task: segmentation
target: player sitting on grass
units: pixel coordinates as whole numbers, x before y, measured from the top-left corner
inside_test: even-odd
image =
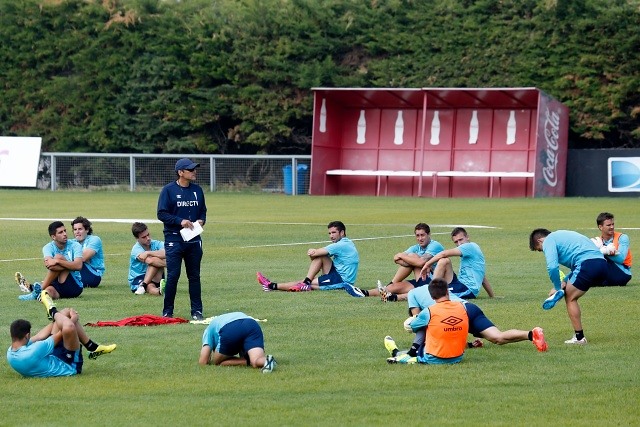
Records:
[[[251,366],[260,370],[264,373],[269,373],[273,371],[277,364],[272,354],[265,357],[263,332],[256,320],[241,312],[232,312],[215,317],[204,331],[202,338],[202,346],[199,361],[199,365],[244,366]]]
[[[478,339],[466,344],[468,348],[482,347],[482,342],[480,338],[484,338],[493,343],[499,345],[529,340],[534,344],[538,351],[543,352],[548,348],[542,327],[535,327],[529,331],[513,329],[502,331],[491,322],[479,307],[450,294],[450,300],[463,302],[465,306],[469,320],[469,333]],[[388,336],[384,339],[385,348],[390,352],[392,357],[398,357],[397,363],[408,363],[411,358],[415,358],[424,345],[425,337],[424,331],[418,331],[410,349],[404,354],[400,353],[392,337]],[[408,296],[409,312],[413,318],[426,308],[435,304],[428,291],[428,287],[421,287],[411,291]]]
[[[66,308],[58,311],[46,289],[40,293],[40,299],[44,305],[49,319],[54,320],[35,335],[31,337],[31,325],[29,321],[22,319],[15,320],[10,326],[10,331],[12,342],[7,352],[7,361],[12,368],[25,377],[45,377],[68,376],[80,374],[83,366],[82,345],[88,350],[90,359],[94,359],[103,354],[110,353],[116,349],[116,344],[106,345],[97,344],[90,339],[79,322],[79,315],[74,309]]]
[[[164,246],[164,242],[152,239],[146,223],[136,222],[132,225],[132,233],[136,241],[131,250],[128,280],[131,291],[137,295],[141,295],[147,293],[153,295],[163,295],[163,289],[166,284],[164,277],[164,270],[166,266],[166,256]]]

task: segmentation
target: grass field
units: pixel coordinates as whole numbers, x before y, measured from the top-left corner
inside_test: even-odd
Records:
[[[626,288],[594,288],[581,300],[587,347],[568,347],[562,342],[573,334],[563,303],[548,312],[540,309],[550,287],[542,254],[528,250],[528,234],[533,228],[572,229],[593,237],[596,233],[595,218],[601,210],[615,213],[617,230],[627,229],[637,258],[640,254],[640,218],[638,198],[480,200],[209,194],[202,274],[205,317],[237,310],[268,321],[262,324],[267,352],[275,355],[279,367],[270,376],[248,368],[199,367],[197,363],[203,326],[189,324],[139,328],[86,328],[94,341],[119,344],[116,352],[93,361],[85,358],[83,375],[69,378],[23,379],[7,365],[4,350],[0,364],[0,425],[279,425],[640,425],[637,305],[640,295],[637,276]],[[416,366],[386,365],[382,338],[390,333],[402,347],[412,341],[401,325],[407,315],[406,303],[382,303],[376,298],[352,298],[342,291],[301,293],[263,292],[254,279],[257,269],[277,281],[301,279],[308,268],[307,248],[327,244],[326,223],[342,219],[361,254],[358,286],[372,288],[377,279],[389,280],[395,271],[392,255],[414,244],[413,225],[426,221],[432,228],[432,237],[448,248],[453,246],[448,234],[454,225],[468,226],[470,237],[482,247],[487,261],[487,276],[499,298],[489,299],[483,291],[476,302],[500,329],[544,327],[550,351],[539,354],[529,342],[498,346],[486,343],[484,348],[467,351],[463,363],[453,366]],[[62,219],[70,230],[70,220],[80,214],[94,221],[94,232],[104,241],[107,271],[99,289],[86,289],[79,299],[60,301],[79,310],[83,323],[146,314],[161,314],[162,302],[158,297],[132,295],[127,285],[128,257],[134,241],[129,228],[132,220],[148,220],[153,237],[162,239],[161,225],[154,221],[157,193],[61,192],[2,190],[0,194],[0,321],[6,350],[10,343],[8,325],[19,316],[30,320],[37,330],[47,323],[40,303],[18,301],[13,275],[18,270],[34,281],[44,275],[40,248],[49,241],[46,229],[52,219]],[[185,273],[178,286],[175,316],[189,317],[189,304]]]

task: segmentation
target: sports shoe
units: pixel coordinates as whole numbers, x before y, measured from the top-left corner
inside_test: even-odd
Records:
[[[16,272],[15,275],[15,279],[20,289],[23,293],[30,293],[33,291],[33,287],[28,283],[21,272]]]
[[[543,329],[539,327],[536,327],[532,329],[532,341],[535,346],[539,352],[543,352],[547,351],[548,346],[546,341],[544,337]]]
[[[357,287],[347,284],[345,284],[344,288],[346,292],[350,295],[354,297],[365,297],[365,296],[361,289]]]
[[[272,290],[268,287],[271,283],[271,281],[264,276],[261,272],[257,272],[256,274],[257,280],[261,286],[262,286],[264,291],[268,292]]]
[[[288,290],[291,292],[301,292],[312,291],[311,285],[305,284],[304,282],[300,282],[295,285]]]
[[[561,289],[557,291],[543,302],[542,307],[545,310],[549,310],[553,308],[559,300],[563,298],[565,294],[565,291]]]
[[[33,290],[28,294],[19,295],[17,299],[24,301],[33,300],[37,300],[39,297],[41,291],[41,287],[40,283],[37,282],[32,285]]]
[[[276,368],[277,364],[276,360],[275,359],[272,355],[267,355],[264,367],[261,370],[262,373],[270,373]]]
[[[140,284],[134,293],[137,295],[141,295],[145,293],[146,292],[144,286],[141,285]]]
[[[51,313],[52,309],[56,307],[55,303],[51,297],[48,293],[46,289],[44,290],[43,291],[39,293],[38,300],[40,300],[44,306],[46,310],[48,319],[53,321],[53,317]]]
[[[166,287],[166,281],[163,277],[163,279],[161,279],[159,286],[161,296],[162,295],[164,295]]]
[[[379,280],[377,280],[377,289],[380,295],[387,292],[386,287],[382,285],[381,281]]]
[[[473,342],[468,342],[467,345],[468,348],[482,348],[484,344],[482,340],[483,339],[477,338],[472,341]]]
[[[392,357],[394,357],[398,355],[398,348],[395,342],[391,336],[385,336],[384,341],[384,345],[385,347],[389,352]]]
[[[116,349],[117,345],[116,344],[112,344],[110,345],[98,345],[97,349],[94,351],[89,353],[89,358],[91,359],[95,359],[100,356],[104,354],[107,354],[112,352]]]
[[[586,337],[581,338],[583,339],[578,340],[575,336],[575,335],[570,339],[565,341],[565,344],[578,345],[585,345],[587,344],[587,340]]]
[[[412,357],[407,354],[403,354],[395,357],[391,357],[386,359],[388,364],[416,364],[417,362],[417,357]]]
[[[195,312],[192,316],[192,320],[199,321],[205,320],[204,319],[202,313],[198,312]]]

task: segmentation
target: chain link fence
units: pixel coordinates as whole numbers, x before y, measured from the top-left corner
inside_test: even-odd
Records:
[[[197,177],[198,184],[212,192],[250,192],[259,193],[266,192],[292,194],[308,194],[311,156],[259,155],[203,155],[199,154],[185,155],[113,154],[87,153],[55,153],[43,152],[41,156],[38,174],[37,187],[42,189],[61,190],[121,190],[138,191],[157,190],[177,177],[174,170],[175,162],[180,158],[187,157],[200,164]]]

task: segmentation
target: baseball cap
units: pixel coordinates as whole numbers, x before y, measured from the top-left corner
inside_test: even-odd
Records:
[[[182,158],[177,161],[175,165],[175,170],[176,172],[180,170],[190,169],[194,169],[200,166],[200,165],[201,164],[192,162],[190,159],[186,158]]]

